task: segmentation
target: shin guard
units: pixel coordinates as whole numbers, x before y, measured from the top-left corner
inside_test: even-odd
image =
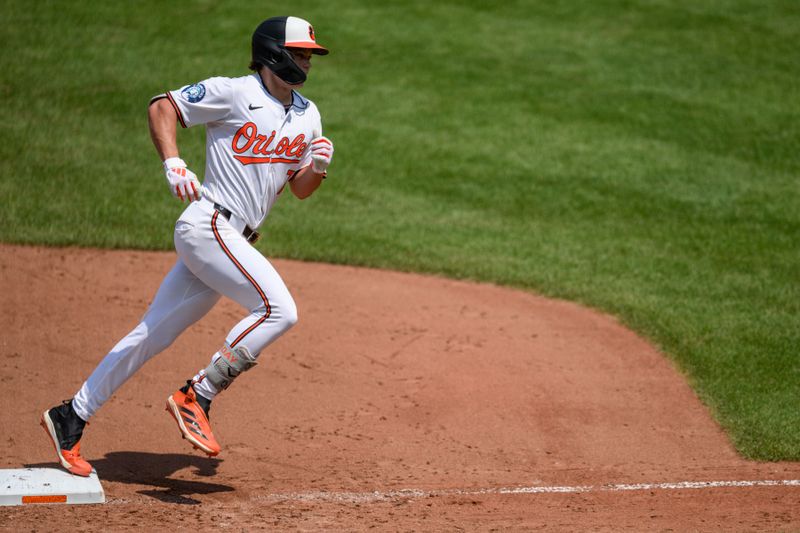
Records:
[[[256,359],[245,346],[241,346],[231,349],[226,345],[219,352],[220,356],[214,359],[205,370],[205,377],[219,390],[224,390],[232,383],[234,379],[257,364]]]

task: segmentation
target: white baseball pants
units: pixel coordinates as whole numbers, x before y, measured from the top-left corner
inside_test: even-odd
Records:
[[[242,221],[233,216],[231,222],[217,212],[207,199],[189,204],[176,223],[174,237],[178,260],[161,285],[152,303],[139,324],[112,348],[83,385],[72,401],[75,411],[83,420],[87,420],[149,359],[169,347],[182,332],[206,314],[223,294],[237,302],[250,312],[229,332],[225,340],[227,347],[246,346],[254,357],[297,322],[297,310],[293,299],[280,276],[268,260],[241,235]],[[202,396],[212,399],[219,391],[207,380],[202,380],[195,388]],[[218,351],[211,358],[221,357]]]

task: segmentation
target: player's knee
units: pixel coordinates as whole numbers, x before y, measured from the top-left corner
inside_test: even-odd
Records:
[[[296,324],[298,320],[298,315],[297,308],[292,298],[278,300],[271,300],[269,308],[264,307],[254,310],[254,314],[259,314],[266,313],[268,320],[272,327],[282,333],[284,333]]]
[[[290,302],[284,302],[281,308],[280,312],[281,316],[281,320],[283,327],[284,331],[289,329],[297,323],[298,319],[298,313],[297,308],[293,300],[288,301]]]

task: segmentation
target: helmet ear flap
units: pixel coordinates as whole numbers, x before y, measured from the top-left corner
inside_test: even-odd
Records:
[[[268,36],[261,36],[261,44],[260,48],[261,62],[266,65],[273,65],[282,62],[284,49],[272,38]],[[256,51],[256,47],[254,44],[254,56]]]
[[[293,85],[299,84],[305,82],[307,77],[304,71],[297,65],[289,52],[280,46],[279,61],[275,62],[266,63],[266,66],[280,78],[287,83]]]
[[[280,78],[287,83],[293,85],[303,83],[307,78],[305,73],[295,62],[291,55],[282,44],[270,35],[256,31],[253,36],[252,45],[252,58],[253,62],[262,64],[266,66]]]

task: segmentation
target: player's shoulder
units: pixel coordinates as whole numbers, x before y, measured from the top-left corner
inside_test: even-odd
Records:
[[[226,77],[222,76],[208,79],[214,81],[210,82],[223,90],[228,92],[232,98],[236,95],[243,97],[251,96],[255,93],[259,93],[263,90],[257,77],[251,74],[234,77]]]
[[[208,78],[202,82],[205,83],[218,86],[228,87],[235,89],[244,88],[253,85],[258,86],[257,82],[254,83],[254,77],[251,75],[245,75],[243,76],[234,77],[222,76],[216,76]]]
[[[229,84],[231,79],[223,76],[213,76],[204,79],[197,84],[211,85],[224,84]]]
[[[264,86],[258,74],[256,73],[250,73],[239,77],[232,78],[231,82],[236,89],[242,94],[246,94],[253,98],[257,94],[262,94],[264,91]]]
[[[209,82],[218,86],[224,87],[234,91],[238,91],[246,89],[251,84],[251,76],[246,75],[244,76],[234,77],[220,76],[209,78]]]
[[[253,73],[249,73],[241,76],[233,77],[228,78],[231,84],[242,86],[254,85],[258,87],[259,83],[257,76]]]
[[[187,86],[181,90],[193,89],[203,95],[207,92],[210,94],[224,94],[232,89],[231,78],[220,76],[214,76],[212,77],[206,78],[192,85]]]

